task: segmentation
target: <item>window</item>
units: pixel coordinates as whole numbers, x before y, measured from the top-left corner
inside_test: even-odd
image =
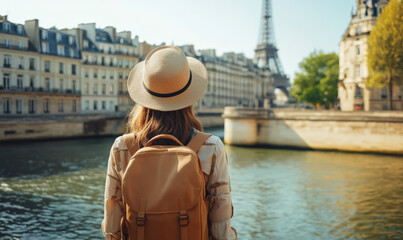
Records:
[[[10,24],[6,23],[4,23],[5,31],[6,32],[10,32]]]
[[[10,64],[11,60],[11,56],[9,55],[4,55],[4,65],[2,66],[7,67],[11,67],[11,62]]]
[[[94,87],[94,94],[98,94],[98,84],[95,84]]]
[[[69,44],[72,45],[73,45],[73,40],[74,42],[73,36],[69,36]]]
[[[35,113],[35,100],[31,99],[28,101],[29,105],[28,103],[29,111],[30,114]]]
[[[106,110],[106,101],[102,101],[102,110]]]
[[[360,65],[355,65],[355,78],[359,78],[360,76]]]
[[[123,91],[123,84],[121,81],[119,84],[119,92],[122,93]]]
[[[85,94],[89,94],[89,83],[85,83],[84,87],[85,89],[84,90]]]
[[[24,69],[24,58],[23,57],[19,57],[19,64],[18,68],[20,69]]]
[[[74,64],[72,64],[71,73],[72,75],[76,75],[76,65]]]
[[[18,35],[19,33],[20,35],[23,34],[23,29],[21,25],[18,25],[17,28]]]
[[[10,48],[11,46],[11,40],[9,39],[5,39],[5,46],[6,48]]]
[[[31,76],[30,79],[29,87],[32,88],[34,88],[34,77]]]
[[[59,73],[62,74],[63,74],[64,71],[64,67],[63,63],[59,63]]]
[[[77,101],[75,100],[73,100],[72,111],[72,112],[76,112],[77,110]]]
[[[45,40],[47,39],[48,35],[47,31],[46,30],[42,30],[41,35],[42,35],[42,39]]]
[[[17,89],[19,90],[23,90],[23,76],[22,75],[18,75],[17,78]]]
[[[49,101],[50,103],[49,99],[44,99],[44,103],[43,110],[44,108],[44,113],[49,113],[50,112],[49,109],[49,104],[50,106]]]
[[[106,84],[102,84],[102,94],[106,94]]]
[[[101,59],[101,65],[105,65],[105,57],[102,56]]]
[[[356,30],[356,35],[361,35],[362,33],[362,28],[361,27],[357,27]]]
[[[113,94],[114,92],[114,86],[115,85],[111,84],[109,90],[110,94]]]
[[[64,83],[63,79],[60,79],[60,88],[59,86],[60,92],[63,92],[64,87]]]
[[[135,61],[133,59],[131,62],[131,67],[133,68],[135,65]]]
[[[34,58],[30,58],[29,63],[29,69],[31,70],[35,70],[35,59]]]
[[[113,101],[110,101],[109,104],[109,108],[112,112],[114,109],[114,105]]]
[[[387,93],[387,89],[385,86],[383,89],[382,87],[381,93],[381,97],[382,99],[386,99],[388,94]]]
[[[45,80],[45,89],[46,91],[50,91],[50,80],[51,79],[47,78]]]
[[[3,87],[5,90],[10,89],[10,75],[8,74],[4,74],[3,77]]]
[[[362,99],[363,98],[362,93],[362,89],[357,85],[356,84],[355,98],[358,99]]]
[[[75,93],[76,91],[76,82],[74,79],[72,82],[72,92]]]
[[[86,40],[84,40],[83,43],[85,49],[88,49],[88,41]]]
[[[85,73],[85,78],[88,78],[89,75],[87,70]]]
[[[121,59],[119,59],[119,67],[122,68],[123,64],[123,60]]]
[[[119,72],[119,79],[122,79],[123,77],[123,73],[121,72]]]
[[[46,42],[42,42],[42,52],[44,53],[48,53],[49,51],[48,45],[49,46]]]
[[[45,61],[44,70],[46,72],[50,72],[50,61]]]
[[[70,57],[73,58],[75,57],[75,50],[72,48],[70,48]]]
[[[86,100],[85,103],[85,110],[89,110],[89,100]]]
[[[360,46],[358,46],[360,45],[356,46],[356,53],[358,57],[360,54]]]
[[[64,103],[62,99],[60,99],[59,102],[58,106],[58,110],[59,112],[63,112],[64,110]]]
[[[58,55],[64,56],[65,54],[65,50],[64,45],[58,45],[57,47],[57,51]]]
[[[126,60],[125,63],[125,67],[128,68],[129,68],[129,60]]]
[[[126,55],[127,55],[128,51],[127,48],[124,48],[123,50],[123,54]]]
[[[60,33],[56,33],[56,39],[59,44],[62,40],[62,37]]]
[[[94,62],[92,63],[97,64],[97,56],[94,56]]]
[[[11,113],[11,100],[7,98],[3,99],[3,113]]]
[[[94,100],[93,107],[94,110],[97,110],[97,105],[98,105],[96,100]]]
[[[17,99],[16,102],[16,112],[17,114],[21,114],[22,112],[22,108],[23,100],[21,99]]]
[[[23,49],[24,47],[24,42],[23,41],[19,41],[18,44],[19,49]]]
[[[97,75],[97,70],[94,70],[94,78],[97,78],[98,74]]]

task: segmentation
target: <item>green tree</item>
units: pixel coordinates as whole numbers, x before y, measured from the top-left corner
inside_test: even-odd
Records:
[[[391,0],[387,6],[383,10],[370,34],[368,42],[368,66],[370,74],[367,82],[367,86],[381,88],[388,86],[389,88],[389,109],[393,111],[393,85],[400,84],[402,83],[403,75],[403,2],[400,0]]]
[[[339,56],[335,53],[326,54],[322,52],[315,52],[312,53],[299,64],[300,72],[297,72],[293,82],[291,94],[296,98],[297,102],[306,102],[314,105],[318,103],[325,106],[327,109],[337,101],[337,89],[339,66]]]

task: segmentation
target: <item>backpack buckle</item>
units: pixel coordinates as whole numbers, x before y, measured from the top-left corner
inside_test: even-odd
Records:
[[[187,214],[181,215],[183,214],[179,215],[179,225],[182,227],[187,226],[189,223],[189,218]]]
[[[145,217],[136,217],[136,225],[139,226],[144,226],[145,222]]]

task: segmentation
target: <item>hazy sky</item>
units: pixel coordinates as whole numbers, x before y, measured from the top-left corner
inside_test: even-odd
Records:
[[[131,30],[133,36],[138,35],[141,41],[158,44],[162,42],[179,45],[186,44],[194,44],[196,49],[215,48],[218,54],[231,51],[242,52],[248,57],[253,57],[258,38],[261,14],[261,0],[131,0],[71,0],[67,1],[45,0],[20,0],[16,1],[0,0],[0,15],[9,15],[9,20],[16,23],[22,23],[29,19],[38,19],[41,27],[73,28],[80,23],[95,22],[100,29],[106,26],[114,26],[119,31]],[[349,23],[351,10],[356,0],[273,0],[273,13],[275,37],[281,61],[286,74],[292,79],[300,61],[315,49],[327,52],[338,52],[338,45],[342,35]]]

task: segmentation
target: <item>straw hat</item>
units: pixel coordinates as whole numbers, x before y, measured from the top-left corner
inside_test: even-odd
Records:
[[[207,71],[203,64],[197,59],[190,57],[186,57],[180,48],[173,46],[163,46],[153,49],[147,56],[145,60],[139,63],[132,69],[128,78],[128,91],[132,99],[137,103],[148,108],[161,111],[172,111],[182,109],[196,103],[203,95],[207,87]]]

